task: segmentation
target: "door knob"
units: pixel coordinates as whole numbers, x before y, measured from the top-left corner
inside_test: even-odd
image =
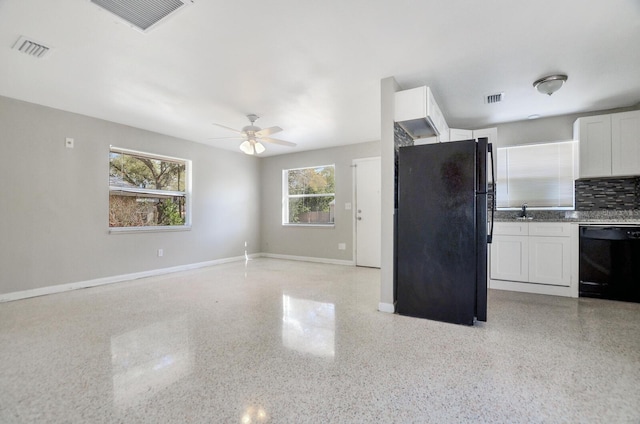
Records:
[[[362,217],[357,217],[357,220],[362,220]]]

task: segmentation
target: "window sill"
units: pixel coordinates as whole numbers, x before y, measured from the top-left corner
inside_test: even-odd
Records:
[[[109,234],[117,234],[138,233],[161,232],[170,232],[191,231],[191,226],[189,225],[179,226],[159,226],[137,227],[109,227]]]
[[[282,226],[285,227],[290,227],[292,228],[297,227],[301,227],[310,228],[308,227],[317,228],[335,228],[335,224],[293,224],[283,223]]]

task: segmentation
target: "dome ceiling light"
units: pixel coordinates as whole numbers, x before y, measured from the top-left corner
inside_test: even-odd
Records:
[[[544,77],[534,82],[533,85],[540,93],[549,95],[550,96],[562,87],[564,83],[568,78],[568,76],[559,74],[557,75],[552,75]]]

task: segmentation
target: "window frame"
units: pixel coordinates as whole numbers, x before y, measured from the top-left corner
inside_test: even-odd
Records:
[[[295,168],[282,169],[282,226],[287,227],[305,227],[328,228],[335,228],[335,206],[336,198],[335,187],[336,181],[335,164],[329,164],[325,165],[308,166]],[[289,200],[293,198],[311,198],[313,197],[333,197],[334,207],[334,221],[327,223],[293,223],[289,222]],[[295,171],[307,169],[329,168],[327,167],[332,167],[334,172],[334,193],[310,194],[298,194],[290,195],[289,192],[288,175],[289,171]]]
[[[572,169],[572,191],[571,189],[572,202],[572,206],[539,206],[527,204],[527,208],[531,210],[548,210],[550,211],[575,210],[575,181],[578,177],[578,152],[579,146],[577,140],[566,140],[541,143],[535,143],[510,146],[504,146],[496,148],[496,169],[497,173],[496,184],[498,190],[495,194],[496,198],[496,210],[501,211],[507,211],[520,210],[523,205],[518,205],[503,207],[497,206],[498,202],[498,191],[503,190],[506,183],[508,186],[508,174],[504,179],[499,177],[500,172],[497,170],[500,166],[500,155],[499,150],[506,149],[508,154],[509,149],[530,148],[561,144],[571,144],[572,148],[572,161],[571,165]]]
[[[181,158],[163,155],[109,145],[109,161],[112,153],[128,154],[134,156],[139,156],[163,161],[183,163],[185,167],[184,173],[185,181],[185,191],[164,190],[116,186],[112,186],[110,179],[108,182],[108,210],[111,203],[110,198],[112,192],[124,192],[157,195],[184,196],[185,218],[185,223],[181,225],[136,226],[120,227],[114,227],[108,226],[108,230],[109,234],[115,234],[149,232],[166,232],[187,231],[191,231],[192,199],[192,160]]]

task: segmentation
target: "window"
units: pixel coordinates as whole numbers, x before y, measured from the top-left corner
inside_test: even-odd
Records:
[[[153,229],[166,228],[185,228],[190,224],[188,195],[190,186],[190,161],[111,147],[109,158],[109,228],[130,228],[153,227]]]
[[[283,170],[283,224],[304,225],[333,225],[334,221],[335,193],[335,183],[334,179],[335,171],[335,165],[326,165],[306,168]]]
[[[574,183],[576,172],[577,143],[575,141],[497,148],[497,207],[502,209],[519,208],[526,202],[530,208],[549,209],[574,209]]]

